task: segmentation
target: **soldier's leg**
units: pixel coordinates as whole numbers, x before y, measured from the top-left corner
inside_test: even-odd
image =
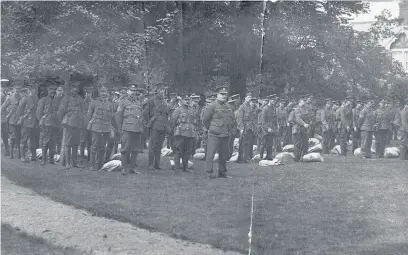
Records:
[[[222,177],[226,177],[227,172],[226,163],[227,159],[228,161],[228,153],[227,155],[228,150],[227,141],[227,137],[221,137],[223,138],[218,138],[220,139],[219,146],[219,160],[218,164],[219,176]]]
[[[22,127],[21,130],[21,137],[19,147],[20,145],[21,157],[21,161],[24,162],[28,163],[28,162],[25,157],[26,155],[26,151],[27,143],[29,139],[30,128],[26,127]]]
[[[46,157],[47,152],[48,148],[49,132],[49,127],[43,126],[42,128],[41,126],[40,138],[40,142],[41,140],[40,146],[42,150],[42,156],[40,165],[46,165],[47,162]]]
[[[322,150],[322,153],[325,154],[329,154],[329,142],[330,136],[329,132],[331,132],[327,130],[323,132]]]
[[[264,154],[265,150],[267,147],[268,146],[267,141],[267,135],[266,135],[262,133],[261,132],[260,136],[258,148],[260,156],[261,161],[263,158],[264,160]]]
[[[139,173],[137,170],[138,165],[137,162],[137,158],[140,151],[142,151],[143,147],[142,142],[142,132],[130,132],[131,138],[132,136],[131,142],[131,146],[130,162],[130,173],[139,174]]]
[[[347,129],[343,128],[342,128],[340,132],[340,141],[341,151],[341,155],[345,156],[347,155],[348,141],[348,133]]]
[[[274,159],[273,158],[273,154],[274,142],[275,138],[273,134],[268,134],[267,137],[267,154],[265,159],[270,160]]]
[[[9,125],[10,135],[10,151],[9,155],[10,159],[13,159],[14,157],[14,151],[16,140],[15,135],[16,137],[16,125],[11,124]],[[20,144],[16,145],[19,146],[19,145]]]
[[[379,130],[378,130],[374,132],[375,141],[375,145],[376,155],[378,157],[380,157],[380,149],[381,151],[380,147],[381,137],[380,137],[381,135]]]
[[[148,157],[148,161],[149,167],[153,167],[155,152],[155,144],[157,143],[158,135],[158,131],[156,130],[151,130],[150,135],[149,144]]]
[[[48,145],[49,143],[49,162],[50,164],[54,164],[54,156],[57,150],[57,146],[56,146],[58,138],[58,127],[50,127],[50,139]]]
[[[388,139],[389,131],[387,130],[380,130],[381,135],[380,148],[380,157],[383,158],[384,156],[385,149]]]
[[[307,154],[308,154],[309,144],[309,132],[303,132],[302,135],[302,146],[301,144],[302,150],[301,159],[303,159],[303,156]]]
[[[97,169],[101,169],[103,166],[104,165],[107,152],[107,145],[109,138],[110,134],[109,132],[105,132],[101,134],[101,139],[99,144],[98,145],[98,150],[100,157],[97,159],[99,160],[98,163],[99,168]],[[110,156],[108,156],[108,162],[110,157]],[[108,154],[110,155],[110,153]]]
[[[295,159],[294,160],[295,162],[299,162],[301,158],[302,150],[302,134],[299,132],[294,134],[293,133],[294,150]]]
[[[249,131],[246,131],[244,135],[243,136],[243,144],[242,142],[243,150],[243,158],[242,158],[244,163],[247,163],[249,159],[250,155],[250,149],[253,150],[251,149],[253,148],[249,148],[251,144],[251,140],[252,138]]]
[[[16,127],[16,140],[17,154],[17,158],[21,158],[21,150],[19,144],[20,144],[21,136],[21,127],[22,126],[18,125]]]
[[[163,144],[165,137],[165,131],[158,131],[157,136],[156,145],[154,149],[154,168],[156,169],[160,169],[161,151],[162,147],[163,149]]]
[[[115,139],[110,137],[108,134],[108,137],[106,139],[106,149],[104,157],[104,163],[108,162],[113,154],[114,150],[115,143]],[[139,141],[140,143],[140,140]]]
[[[91,131],[92,137],[91,151],[87,153],[90,153],[90,171],[95,171],[99,169],[96,163],[97,161],[98,163],[97,158],[98,148],[97,148],[99,140],[99,133],[95,132],[96,131]]]
[[[121,158],[122,170],[122,174],[124,175],[128,174],[130,170],[130,165],[129,167],[130,162],[131,146],[131,140],[132,136],[130,131],[124,131],[122,132],[121,141]],[[149,146],[150,148],[150,143]]]
[[[2,122],[1,125],[1,136],[4,146],[5,151],[4,154],[6,156],[8,156],[10,151],[9,146],[9,135],[8,124],[6,122]]]
[[[83,159],[85,158],[84,151],[85,151],[86,143],[86,134],[87,130],[83,130],[81,131],[80,142],[80,158]]]
[[[207,152],[206,157],[205,168],[207,173],[211,173],[214,172],[213,165],[214,161],[214,157],[218,148],[219,144],[219,139],[216,137],[209,135],[208,134],[207,147]]]
[[[181,170],[180,161],[182,153],[182,149],[184,145],[184,137],[177,135],[178,136],[174,136],[173,147],[173,159],[175,164],[173,168],[175,170]]]
[[[242,163],[244,159],[245,155],[244,157],[245,148],[244,150],[245,146],[244,147],[245,139],[245,133],[240,133],[239,137],[238,150],[238,157],[237,161],[238,163]]]
[[[408,160],[408,132],[406,131],[401,131],[401,142],[400,159],[403,160]]]
[[[81,130],[82,129],[74,127],[76,128],[73,128],[73,134],[71,142],[72,150],[72,166],[76,168],[84,168],[78,164],[78,147],[80,143],[80,136]]]
[[[39,138],[40,137],[36,134],[38,133],[37,128],[32,128],[30,134],[30,145],[31,161],[35,161],[37,160],[36,155],[36,149],[39,148],[39,142],[38,144]]]
[[[184,139],[183,155],[182,159],[183,165],[183,171],[187,171],[190,172],[188,169],[188,162],[192,153],[192,150],[193,152],[195,148],[194,144],[195,144],[194,138],[186,137]],[[228,153],[229,151],[229,144],[228,146]]]
[[[283,127],[279,127],[278,133],[276,139],[275,138],[276,144],[276,152],[282,152],[282,148],[283,132]]]

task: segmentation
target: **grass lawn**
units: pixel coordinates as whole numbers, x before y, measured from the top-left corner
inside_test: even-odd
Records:
[[[1,253],[11,255],[20,255],[24,254],[39,255],[52,254],[56,255],[81,254],[73,249],[68,249],[60,247],[57,247],[47,243],[45,240],[38,238],[26,235],[25,233],[22,233],[8,225],[2,223],[1,228]]]
[[[55,200],[94,212],[95,214],[127,222],[155,231],[163,232],[175,237],[212,245],[219,248],[247,252],[252,183],[255,183],[255,205],[252,246],[253,254],[408,254],[408,162],[397,159],[364,160],[354,157],[327,156],[324,163],[296,163],[272,167],[260,167],[255,164],[228,164],[229,174],[234,178],[210,180],[203,176],[204,162],[195,162],[195,174],[184,173],[177,175],[172,171],[156,171],[139,175],[123,176],[119,173],[95,172],[88,172],[77,169],[67,171],[58,166],[41,167],[38,163],[32,164],[24,164],[17,160],[2,159],[2,174],[19,185],[30,188]],[[146,154],[141,154],[141,167],[146,168],[147,164]],[[161,165],[169,167],[169,158],[164,158]]]

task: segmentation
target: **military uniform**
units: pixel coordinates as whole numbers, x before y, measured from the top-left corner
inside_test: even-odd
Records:
[[[8,156],[10,151],[9,144],[9,132],[8,125],[6,119],[7,114],[8,116],[7,107],[3,107],[3,105],[7,100],[8,99],[7,97],[2,95],[1,100],[2,100],[1,103],[2,107],[1,108],[1,135],[2,141],[4,145],[5,151],[4,155],[7,156]]]
[[[251,156],[253,149],[253,141],[255,136],[257,132],[257,116],[258,116],[249,102],[244,102],[239,108],[237,112],[237,127],[241,133],[240,138],[239,159],[246,163],[247,163]]]
[[[2,115],[7,112],[6,118],[5,120],[8,126],[10,134],[9,136],[10,140],[10,158],[14,158],[14,151],[15,145],[17,148],[17,157],[20,158],[20,149],[19,144],[20,146],[21,131],[21,127],[18,123],[19,119],[18,120],[17,110],[22,99],[20,95],[18,94],[12,94],[6,101],[2,106]]]
[[[120,105],[117,110],[118,118],[118,124],[119,129],[122,133],[121,141],[122,145],[121,150],[121,158],[123,169],[122,173],[126,174],[130,172],[137,173],[136,169],[137,165],[137,159],[138,153],[143,150],[142,139],[143,134],[146,123],[143,117],[143,107],[142,103],[133,96],[128,96]],[[136,90],[136,88],[131,87],[130,90]],[[149,142],[149,147],[151,146]]]
[[[366,107],[360,112],[359,119],[359,125],[361,128],[361,153],[362,157],[369,158],[371,158],[371,150],[372,140],[376,118],[371,108],[367,107]]]
[[[103,165],[105,161],[105,156],[106,148],[111,132],[114,132],[114,108],[112,103],[107,100],[107,98],[98,98],[90,103],[87,115],[89,122],[87,128],[91,133],[92,138],[92,142],[90,154],[90,162],[91,170],[96,170],[100,169]]]
[[[277,145],[276,150],[277,152],[281,152],[282,150],[282,144],[284,140],[285,131],[286,125],[286,119],[285,110],[283,106],[281,105],[276,109],[277,121],[278,128],[277,141]]]
[[[332,110],[331,106],[326,106],[326,108],[321,111],[321,121],[322,125],[321,125],[323,136],[323,153],[328,155],[332,147],[334,147],[333,140],[335,128],[335,116],[333,111]]]
[[[39,100],[37,109],[36,114],[38,120],[39,120],[41,148],[42,150],[42,165],[46,164],[47,160],[47,151],[49,151],[49,162],[54,163],[53,157],[56,151],[56,145],[58,137],[58,133],[60,126],[60,122],[57,115],[57,106],[58,102],[57,98],[49,96],[44,97]]]
[[[30,143],[31,160],[36,161],[36,134],[36,130],[38,123],[36,115],[36,111],[38,102],[38,98],[35,94],[33,95],[29,95],[24,98],[19,105],[17,111],[17,115],[21,124],[21,138],[20,142],[21,160],[26,162],[25,154],[26,148],[29,140]]]
[[[407,106],[406,104],[404,109],[402,109],[400,113],[396,115],[394,123],[395,126],[400,128],[401,134],[401,142],[400,159],[403,160],[408,160],[408,104]]]
[[[272,105],[267,105],[262,109],[261,116],[261,132],[260,136],[262,137],[263,143],[261,144],[265,147],[260,149],[261,153],[261,159],[263,156],[263,150],[266,149],[266,159],[271,160],[273,159],[272,155],[274,140],[275,138],[277,142],[281,142],[278,138],[278,123],[277,112],[274,106]]]
[[[169,115],[170,119],[171,119],[175,110],[179,106],[177,101],[170,101],[168,105],[169,111]],[[173,149],[173,145],[174,137],[173,132],[169,132],[171,133],[167,134],[167,148],[172,149]],[[172,123],[174,122],[170,120],[170,123]],[[174,128],[175,127],[171,127],[173,131]]]
[[[361,128],[358,121],[360,112],[361,111],[359,108],[355,108],[352,110],[353,120],[353,125],[354,129],[353,134],[353,138],[352,145],[353,151],[360,147],[361,145]]]
[[[294,109],[294,123],[292,128],[292,132],[294,144],[294,149],[295,161],[298,162],[302,159],[305,154],[307,154],[308,148],[308,130],[305,126],[308,122],[308,110],[302,107],[299,107]]]
[[[156,96],[148,101],[143,113],[144,119],[147,125],[150,130],[149,151],[148,162],[149,160],[149,168],[160,169],[160,161],[161,151],[166,134],[170,133],[169,118],[169,109],[167,103],[164,98]]]
[[[80,138],[81,130],[85,128],[84,123],[84,112],[85,112],[83,100],[78,94],[66,96],[62,99],[58,112],[58,118],[62,120],[61,124],[63,125],[65,134],[64,141],[64,149],[66,164],[68,168],[73,167],[79,167],[77,162],[78,152],[78,147],[80,143]]]
[[[212,173],[212,178],[221,177],[226,177],[226,161],[228,160],[229,152],[229,145],[228,141],[232,130],[234,119],[234,114],[231,109],[226,102],[217,101],[206,108],[204,114],[203,118],[203,122],[205,127],[208,131],[208,139],[206,159],[206,169],[207,173]],[[213,166],[214,156],[217,150],[219,154],[218,171],[214,171]],[[227,93],[227,91],[224,87],[218,90],[219,93]]]
[[[284,133],[283,146],[285,146],[293,143],[292,138],[292,128],[294,117],[294,112],[292,103],[289,103],[284,109],[284,113],[286,120],[285,129]],[[290,118],[291,116],[292,114],[292,118]]]
[[[345,106],[340,109],[340,122],[339,126],[340,138],[341,154],[345,156],[347,155],[348,147],[348,143],[350,135],[350,133],[352,130],[352,118],[353,118],[352,114],[352,110],[350,106]]]
[[[182,171],[188,171],[188,161],[194,149],[194,140],[197,135],[196,131],[196,127],[198,124],[197,114],[196,111],[187,105],[182,105],[176,109],[173,114],[173,121],[175,129],[174,136],[174,154],[175,168],[180,170],[180,157],[182,160]]]
[[[80,139],[80,156],[82,159],[85,158],[85,149],[86,147],[88,151],[88,155],[87,158],[90,159],[92,140],[92,131],[87,129],[82,129]],[[83,101],[84,105],[84,110],[88,111],[91,104],[92,100],[89,94],[88,94]],[[88,126],[90,119],[90,118],[87,113],[84,119],[84,126]]]
[[[376,153],[377,157],[382,158],[384,157],[385,147],[387,143],[388,133],[391,128],[391,121],[390,116],[386,109],[382,107],[378,109],[374,112],[376,120],[375,123],[375,137]]]

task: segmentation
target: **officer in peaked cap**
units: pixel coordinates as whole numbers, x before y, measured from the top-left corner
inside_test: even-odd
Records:
[[[234,127],[234,115],[232,110],[227,103],[227,99],[228,91],[226,87],[221,87],[216,89],[217,97],[216,102],[213,103],[206,107],[203,118],[203,123],[208,132],[208,136],[206,158],[206,169],[207,173],[211,173],[211,178],[227,177],[226,161],[228,160],[229,153],[231,148],[229,148],[229,139]],[[218,170],[213,168],[214,156],[217,151],[219,152],[219,157]]]
[[[157,94],[152,98],[148,101],[143,113],[145,123],[147,123],[147,127],[150,129],[149,152],[148,158],[149,166],[149,170],[160,169],[160,161],[161,151],[166,134],[173,133],[169,121],[170,109],[165,98],[167,86],[162,83],[158,83],[155,87]]]

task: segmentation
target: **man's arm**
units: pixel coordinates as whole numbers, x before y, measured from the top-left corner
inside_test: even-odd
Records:
[[[57,114],[57,115],[59,122],[61,122],[63,118],[66,113],[66,110],[68,106],[68,100],[65,96],[61,101]]]
[[[214,104],[212,105],[211,105],[207,107],[206,108],[204,112],[203,121],[203,123],[207,130],[209,129],[211,120],[213,116],[214,112],[215,104]]]
[[[361,127],[364,121],[364,119],[366,115],[366,111],[364,110],[362,110],[359,115],[358,123],[360,127]]]
[[[90,121],[93,115],[95,107],[94,102],[96,101],[92,101],[91,103],[90,101],[89,107],[87,113],[87,119]]]
[[[300,125],[303,126],[307,125],[306,124],[303,120],[301,116],[301,113],[299,109],[296,109],[294,112],[295,118],[295,122]]]
[[[244,111],[244,106],[243,104],[238,108],[237,113],[236,119],[237,123],[237,128],[240,130],[244,130],[244,125],[243,121],[244,113],[245,109]]]

